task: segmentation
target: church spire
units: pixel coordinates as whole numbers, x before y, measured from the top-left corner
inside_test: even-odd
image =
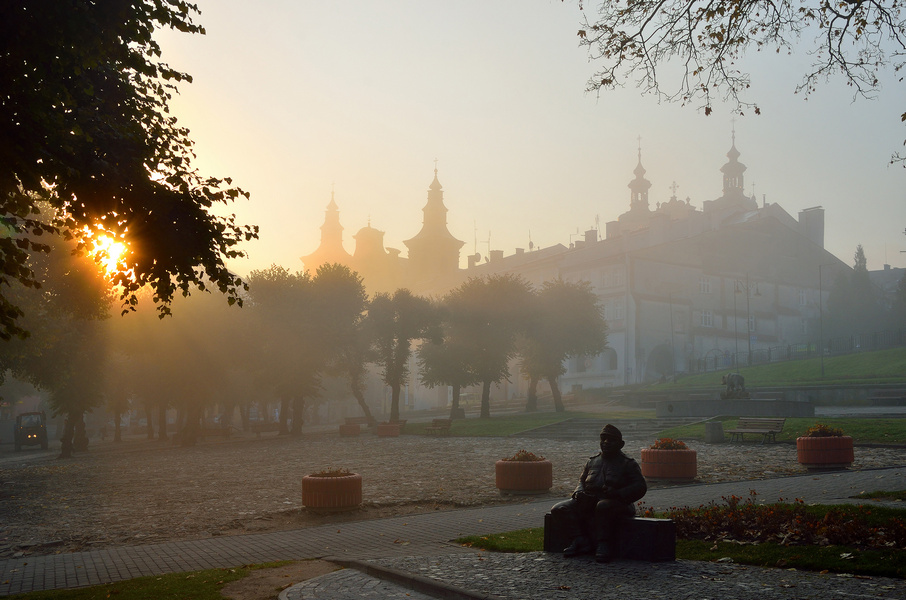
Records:
[[[735,122],[732,131],[731,144],[731,148],[726,155],[729,159],[727,163],[720,168],[723,175],[723,198],[738,198],[744,196],[744,173],[747,167],[742,163],[738,161],[740,154],[735,145]]]
[[[646,171],[642,165],[641,156],[641,137],[640,135],[638,150],[638,163],[634,170],[635,178],[628,185],[631,191],[630,207],[630,211],[642,211],[647,212],[649,208],[648,191],[652,185],[644,176]]]

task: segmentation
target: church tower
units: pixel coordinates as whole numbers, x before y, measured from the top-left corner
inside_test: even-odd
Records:
[[[652,184],[645,177],[646,171],[641,162],[641,146],[639,146],[638,155],[638,163],[634,170],[635,178],[627,185],[630,189],[630,208],[628,212],[622,214],[618,217],[619,225],[619,230],[625,233],[643,228],[648,226],[651,215],[648,192]]]
[[[448,210],[444,204],[442,187],[437,176],[437,169],[435,166],[434,177],[428,191],[427,202],[423,209],[423,227],[416,236],[403,242],[408,249],[408,263],[410,280],[414,282],[424,282],[451,275],[459,269],[459,250],[466,243],[457,239],[448,231],[446,217]]]
[[[338,207],[334,199],[334,194],[332,190],[331,200],[326,209],[324,223],[321,227],[321,241],[317,250],[311,254],[300,258],[304,265],[304,269],[313,273],[322,265],[329,263],[338,263],[349,266],[351,257],[343,247],[342,236],[343,228],[340,223]]]

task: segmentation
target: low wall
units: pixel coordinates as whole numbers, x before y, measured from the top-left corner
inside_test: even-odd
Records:
[[[713,399],[691,398],[689,399],[678,399],[660,400],[655,403],[656,414],[657,418],[676,417],[712,417],[720,415],[731,416],[764,417],[812,417],[816,413],[812,402],[777,399]]]

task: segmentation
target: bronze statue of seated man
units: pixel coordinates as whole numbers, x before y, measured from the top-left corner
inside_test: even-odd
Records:
[[[556,504],[550,512],[562,514],[570,530],[567,535],[573,541],[563,552],[568,557],[594,553],[597,562],[610,562],[616,555],[616,526],[619,519],[635,515],[634,503],[641,499],[647,491],[647,485],[637,462],[620,451],[625,444],[620,430],[608,423],[600,433],[601,452],[591,457],[587,462],[578,484],[570,499]]]

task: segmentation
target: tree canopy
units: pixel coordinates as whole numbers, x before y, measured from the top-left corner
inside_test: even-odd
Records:
[[[628,80],[663,99],[699,104],[709,115],[715,97],[735,104],[736,110],[760,112],[757,103],[746,96],[751,84],[750,75],[738,66],[749,49],[788,53],[801,52],[810,55],[813,62],[794,91],[809,95],[822,82],[836,75],[852,88],[855,96],[872,97],[881,89],[884,78],[892,76],[902,83],[901,71],[906,63],[906,23],[901,0],[810,0],[767,2],[760,0],[633,0],[596,3],[596,17],[585,17],[579,33],[580,43],[588,48],[590,58],[602,66],[587,82],[590,92],[622,86]],[[894,161],[905,161],[906,156],[895,154]],[[900,119],[906,121],[906,111]]]
[[[597,356],[607,347],[607,327],[599,299],[587,281],[573,283],[557,279],[545,282],[535,296],[531,318],[521,344],[522,370],[529,377],[531,386],[544,377],[549,382],[557,412],[565,411],[557,379],[565,372],[564,360],[573,357]],[[530,403],[535,390],[530,389]],[[528,409],[534,409],[529,403]]]
[[[0,240],[0,338],[26,335],[18,320],[24,312],[6,294],[7,285],[16,280],[30,287],[41,285],[27,262],[28,250],[50,251],[42,236],[56,231],[77,240],[79,251],[90,252],[102,236],[126,245],[114,283],[119,284],[125,306],[133,306],[139,289],[149,285],[162,313],[167,313],[174,294],[212,285],[227,295],[230,303],[238,301],[243,282],[226,268],[224,260],[245,255],[238,244],[258,237],[256,227],[237,224],[234,216],[215,216],[211,208],[249,195],[226,179],[204,176],[193,167],[194,152],[188,130],[179,126],[169,111],[169,101],[179,82],[190,82],[192,78],[160,61],[161,49],[153,37],[156,29],[166,27],[193,34],[205,33],[192,19],[198,7],[182,0],[104,0],[90,3],[77,0],[13,0],[0,4],[0,219],[8,231]],[[57,209],[58,217],[49,222],[40,219],[38,204],[42,199]]]

